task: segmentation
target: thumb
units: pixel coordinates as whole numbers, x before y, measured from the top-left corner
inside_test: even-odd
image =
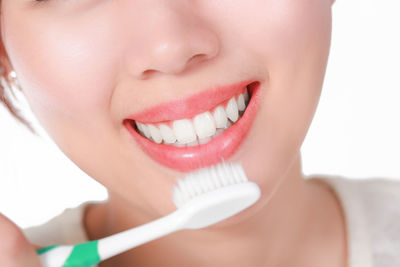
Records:
[[[19,227],[2,214],[0,212],[0,266],[15,267],[40,267],[40,263],[39,258],[35,250],[35,246],[31,245]]]

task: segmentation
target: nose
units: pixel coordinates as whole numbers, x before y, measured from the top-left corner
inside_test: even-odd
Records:
[[[193,12],[194,8],[191,8],[187,1],[153,1],[152,7],[141,15],[140,28],[135,26],[135,32],[132,33],[129,51],[125,58],[130,74],[140,79],[145,79],[158,74],[162,74],[177,75],[202,64],[216,57],[220,49],[220,44],[217,34],[209,26],[209,25]],[[178,4],[181,2],[186,2],[186,4]]]

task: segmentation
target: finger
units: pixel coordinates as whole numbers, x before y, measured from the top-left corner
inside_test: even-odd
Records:
[[[30,244],[23,234],[20,228],[11,221],[6,217],[0,213],[0,266],[15,267],[40,267],[40,262],[35,250],[35,247]]]

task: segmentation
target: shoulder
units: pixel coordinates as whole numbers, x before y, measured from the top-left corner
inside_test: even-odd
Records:
[[[343,202],[344,201],[351,202],[356,200],[362,203],[364,207],[368,207],[367,211],[374,214],[383,212],[387,215],[392,214],[400,216],[400,179],[376,178],[356,179],[352,179],[339,176],[328,175],[326,176],[316,178],[322,180],[331,186]]]
[[[368,258],[376,267],[400,266],[400,180],[384,178],[351,179],[339,176],[326,175],[315,177],[311,176],[308,178],[315,178],[326,182],[333,190],[336,194],[342,206],[347,225],[350,252],[353,262],[359,262]],[[353,266],[363,266],[355,264]]]
[[[74,244],[88,241],[83,220],[86,207],[92,203],[90,202],[85,202],[73,208],[67,208],[60,214],[41,225],[23,229],[24,234],[30,242],[42,246],[47,246],[57,244]]]

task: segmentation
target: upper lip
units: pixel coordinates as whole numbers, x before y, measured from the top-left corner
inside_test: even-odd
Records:
[[[128,119],[144,123],[152,123],[175,120],[194,117],[193,116],[211,109],[224,101],[229,99],[233,96],[243,92],[244,88],[251,83],[255,81],[252,80],[245,81],[242,81],[234,84],[211,88],[200,92],[196,94],[186,98],[163,103],[146,109],[137,113],[130,115]]]

